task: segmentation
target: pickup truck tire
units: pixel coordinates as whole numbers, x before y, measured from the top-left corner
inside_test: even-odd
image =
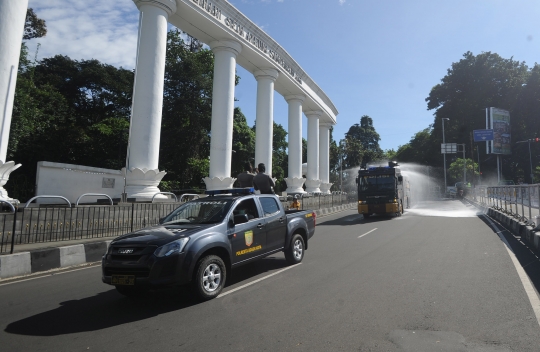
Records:
[[[285,257],[288,263],[292,265],[292,264],[296,264],[301,262],[303,258],[305,251],[305,245],[303,237],[299,234],[294,234],[292,237],[291,242],[289,246],[285,251]]]
[[[200,259],[196,268],[193,283],[193,288],[196,295],[203,300],[209,300],[217,297],[222,290],[224,286],[226,278],[226,267],[222,259],[215,255],[209,255]]]

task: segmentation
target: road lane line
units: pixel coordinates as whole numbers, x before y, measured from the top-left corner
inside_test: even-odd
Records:
[[[494,230],[505,245],[505,247],[513,263],[524,288],[537,319],[538,323],[540,327],[540,299],[537,294],[528,276],[523,268],[520,264],[512,248],[509,243],[506,239],[501,233],[506,230],[495,231],[501,229],[487,216],[483,215],[488,221],[493,230]]]
[[[294,265],[293,265],[280,270],[274,273],[268,275],[264,277],[258,279],[251,282],[238,287],[226,292],[222,293],[218,296],[218,298],[223,297],[239,290],[247,287],[264,280],[280,273],[293,268],[303,263],[299,263]]]
[[[378,229],[376,228],[373,229],[367,232],[362,235],[358,236],[358,238],[361,238],[374,231]]]

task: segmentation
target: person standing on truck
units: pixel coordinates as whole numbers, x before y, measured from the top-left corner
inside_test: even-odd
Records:
[[[273,179],[269,175],[265,173],[266,168],[264,163],[258,164],[258,169],[259,173],[253,177],[253,185],[255,190],[259,190],[261,194],[275,194],[273,189],[275,186]]]
[[[237,175],[237,181],[238,187],[243,188],[253,187],[253,181],[255,174],[252,173],[252,167],[251,163],[247,162],[245,165],[245,171]]]

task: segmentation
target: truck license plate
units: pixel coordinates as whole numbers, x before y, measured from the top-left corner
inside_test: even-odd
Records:
[[[135,285],[135,275],[112,275],[111,284],[116,285]]]

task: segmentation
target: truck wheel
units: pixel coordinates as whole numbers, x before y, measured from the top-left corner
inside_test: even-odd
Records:
[[[149,288],[137,286],[125,286],[117,285],[115,287],[118,293],[119,293],[127,297],[140,297],[147,293]]]
[[[303,258],[304,254],[305,248],[304,240],[301,235],[295,233],[292,237],[291,242],[289,248],[285,252],[285,257],[288,263],[292,265],[292,264],[296,264],[301,262]]]
[[[195,270],[195,277],[193,281],[193,285],[194,291],[199,298],[203,300],[209,300],[214,298],[219,295],[223,288],[226,280],[226,268],[222,259],[215,255],[208,255],[200,260]]]

